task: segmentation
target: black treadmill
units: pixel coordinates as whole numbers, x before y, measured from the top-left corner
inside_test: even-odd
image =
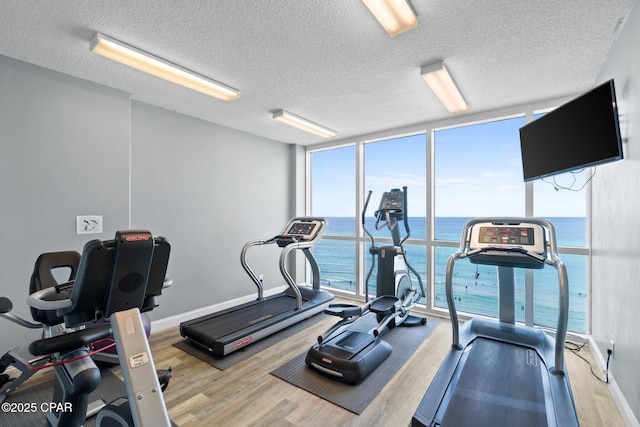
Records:
[[[243,248],[241,254],[241,265],[258,288],[258,298],[254,301],[194,319],[180,324],[180,332],[182,336],[199,345],[218,356],[224,356],[316,314],[324,311],[335,297],[328,292],[320,289],[320,274],[318,264],[311,249],[321,238],[328,225],[327,219],[320,217],[295,217],[288,222],[280,234],[270,239],[250,241]],[[282,250],[279,262],[280,271],[289,287],[284,291],[264,298],[262,283],[251,269],[246,262],[246,253],[252,246],[277,244]],[[296,248],[302,251],[310,265],[312,273],[312,287],[296,285],[285,266],[288,254]]]
[[[412,418],[411,426],[549,426],[570,427],[579,425],[563,354],[568,318],[568,280],[565,266],[558,256],[554,227],[548,220],[534,218],[478,218],[465,223],[460,249],[449,257],[446,272],[446,294],[453,332],[452,346]],[[515,323],[514,268],[541,269],[551,265],[557,270],[559,291],[559,305],[555,340],[541,329]],[[453,291],[454,264],[460,259],[468,259],[472,263],[498,266],[499,320],[474,318],[459,326]]]

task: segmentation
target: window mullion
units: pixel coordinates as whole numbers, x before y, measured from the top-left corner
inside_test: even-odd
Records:
[[[363,272],[364,270],[364,245],[361,238],[363,233],[360,221],[362,211],[364,203],[363,197],[364,193],[364,145],[362,141],[356,144],[356,166],[355,164],[356,175],[355,184],[356,182],[355,209],[355,231],[356,237],[355,241],[356,247],[356,287],[355,292],[357,297],[361,297],[364,293],[364,280],[365,276]]]

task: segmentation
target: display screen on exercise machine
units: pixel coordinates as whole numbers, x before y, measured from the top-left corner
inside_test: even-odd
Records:
[[[469,249],[497,248],[500,247],[506,248],[511,247],[521,247],[533,253],[542,254],[546,253],[545,248],[545,233],[541,225],[522,222],[518,224],[507,224],[486,222],[476,224],[472,227],[469,244]]]
[[[304,240],[310,240],[314,238],[319,228],[319,223],[316,221],[312,221],[310,222],[294,222],[287,231],[285,235],[288,236],[295,236],[300,237]]]
[[[534,232],[533,228],[527,227],[507,227],[503,228],[489,227],[480,227],[479,243],[518,245],[534,245]]]
[[[394,189],[384,193],[379,206],[379,211],[397,211],[401,212],[404,211],[404,194],[402,190],[398,189]]]

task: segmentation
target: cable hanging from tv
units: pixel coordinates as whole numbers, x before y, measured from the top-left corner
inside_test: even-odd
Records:
[[[552,181],[548,181],[543,178],[540,180],[543,182],[552,185],[556,191],[565,190],[577,192],[585,188],[587,184],[591,181],[594,176],[596,172],[596,167],[592,167],[593,170],[591,174],[579,188],[573,188],[577,180],[576,175],[586,170],[584,169],[569,172],[572,177],[572,181],[570,185],[562,185],[557,182],[557,175],[554,175]]]

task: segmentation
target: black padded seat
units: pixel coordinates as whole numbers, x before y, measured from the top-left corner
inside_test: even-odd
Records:
[[[69,268],[69,277],[65,280],[69,282],[75,280],[76,275],[81,256],[77,251],[63,251],[59,252],[42,253],[37,259],[31,279],[29,293],[32,294],[38,291],[51,287],[60,285],[66,281],[58,282],[53,273],[55,269]],[[56,310],[43,310],[31,308],[32,317],[36,321],[49,326],[57,325],[63,322],[63,318],[57,315]],[[65,299],[69,296],[65,294],[58,294],[60,299]]]

